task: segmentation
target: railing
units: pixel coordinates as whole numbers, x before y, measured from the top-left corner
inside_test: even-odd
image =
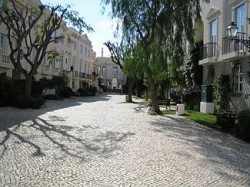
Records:
[[[0,54],[0,62],[3,63],[10,64],[11,63],[10,60],[9,56]]]
[[[91,79],[91,75],[90,74],[82,73],[84,72],[79,72],[79,77],[82,78]]]
[[[246,51],[247,48],[246,47],[242,42],[239,41],[241,40],[245,40],[247,39],[246,34],[247,33],[242,33],[238,32],[236,37],[233,39],[228,36],[223,38],[222,39],[222,55],[230,53],[241,50],[244,51]]]
[[[218,48],[218,44],[217,43],[213,43],[212,42],[204,44],[202,48],[201,53],[200,59],[203,60],[201,59],[213,58],[217,57]]]

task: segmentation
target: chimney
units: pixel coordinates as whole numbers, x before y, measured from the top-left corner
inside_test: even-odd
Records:
[[[101,50],[101,57],[103,57],[103,47]]]

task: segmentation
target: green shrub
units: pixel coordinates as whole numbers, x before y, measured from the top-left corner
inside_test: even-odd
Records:
[[[239,113],[238,117],[239,131],[240,135],[244,140],[248,140],[249,142],[250,138],[250,110],[243,110]]]
[[[190,108],[188,109],[198,111],[200,110],[199,105],[200,107],[201,93],[200,89],[184,89],[182,92],[182,99],[184,104],[185,102],[185,107]]]
[[[216,117],[216,124],[220,126],[221,126],[222,130],[227,131],[229,131],[233,129],[235,125],[235,114],[231,112],[220,112],[222,113],[218,113]]]
[[[70,97],[73,93],[72,89],[69,87],[65,87],[59,90],[59,96],[63,98],[70,98]]]
[[[230,82],[230,76],[228,75],[221,75],[221,77],[219,77],[214,80],[214,84],[215,104],[215,108],[218,113],[222,113],[229,112],[231,111],[230,106],[231,87]]]
[[[45,95],[44,98],[47,100],[60,100],[60,97],[56,96],[58,95],[51,94],[47,94],[49,95]]]
[[[93,86],[90,86],[88,90],[90,96],[95,96],[97,91],[97,88]]]
[[[92,96],[96,95],[97,89],[96,87],[92,86],[88,87],[80,88],[77,90],[80,94],[80,96]]]
[[[15,97],[15,95],[19,94],[19,92],[16,86],[13,81],[6,76],[6,74],[0,74],[0,106],[7,106],[11,105],[13,97]]]
[[[39,81],[34,81],[34,80],[32,81],[31,94],[33,96],[37,96],[42,95],[44,88],[45,88],[43,82]],[[17,89],[18,90],[23,93],[25,92],[25,80],[23,79],[20,79],[16,80],[12,80],[15,85],[15,86]]]
[[[175,102],[176,103],[181,103],[182,101],[182,96],[181,91],[176,89],[172,89],[171,91],[170,89],[170,96],[171,100]]]
[[[40,108],[41,105],[43,105],[44,101],[42,97],[40,96],[34,97],[30,97],[23,95],[17,95],[13,100],[12,104],[14,105],[12,106],[16,106],[15,107],[24,109],[27,108],[37,109]]]
[[[87,89],[85,88],[80,88],[77,90],[80,94],[80,96],[87,96]]]
[[[31,92],[32,96],[41,96],[45,87],[44,86],[42,83],[43,82],[37,81],[32,81],[32,94]]]
[[[40,95],[38,96],[36,96],[31,99],[35,100],[35,104],[36,103],[33,107],[33,109],[37,109],[41,107],[40,106],[44,105],[44,101],[45,102],[43,97]]]
[[[107,92],[107,87],[104,85],[99,85],[100,88],[102,88],[103,92]]]

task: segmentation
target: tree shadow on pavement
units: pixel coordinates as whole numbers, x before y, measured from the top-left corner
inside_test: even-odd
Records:
[[[85,161],[93,155],[104,157],[110,156],[115,151],[121,148],[119,142],[125,141],[128,137],[134,135],[129,132],[124,133],[109,131],[103,134],[95,134],[93,138],[91,139],[84,136],[87,132],[95,131],[97,127],[93,127],[88,125],[74,126],[66,125],[63,122],[68,119],[59,116],[53,115],[53,111],[64,108],[80,105],[84,102],[99,102],[111,99],[109,95],[100,96],[89,98],[74,98],[61,101],[48,101],[49,105],[44,108],[36,110],[30,109],[23,110],[10,107],[0,108],[4,112],[0,114],[1,119],[0,124],[0,157],[1,159],[10,148],[10,144],[20,144],[19,148],[25,145],[31,153],[32,156],[48,156],[54,149],[61,153],[59,157],[68,156],[78,158]],[[48,120],[44,120],[39,116],[48,112],[52,112]],[[56,125],[52,123],[58,121],[64,125]]]
[[[26,144],[30,147],[29,151],[35,149],[35,150],[31,155],[36,157],[39,156],[47,156],[53,152],[57,154],[56,159],[67,157],[72,157],[80,159],[82,161],[87,161],[93,157],[93,156],[97,156],[106,158],[112,155],[115,151],[122,149],[122,146],[118,143],[124,141],[131,136],[135,134],[128,132],[124,133],[111,131],[108,131],[104,133],[100,133],[90,139],[87,138],[80,134],[89,129],[93,131],[97,130],[90,126],[85,126],[75,127],[64,125],[55,125],[48,123],[48,121],[38,117],[33,120],[31,124],[22,126],[22,131],[16,132],[20,126],[16,126],[13,130],[5,129],[6,134],[2,141],[0,142],[0,146],[3,146],[3,150],[0,154],[0,158],[4,156],[4,154],[7,150],[6,142],[11,138],[15,138],[19,144]],[[58,120],[60,121],[65,120],[60,117],[52,116],[51,120]],[[21,133],[27,131],[25,130],[32,131],[32,135],[27,135],[24,133]]]
[[[72,97],[67,99],[61,100],[50,100],[46,102],[45,106],[40,108],[41,109],[20,109],[13,107],[0,107],[0,120],[1,118],[0,125],[0,132],[5,131],[5,130],[10,128],[13,126],[17,126],[21,124],[23,122],[34,119],[38,116],[39,116],[46,113],[55,111],[60,109],[72,107],[82,105],[86,103],[98,102],[102,103],[101,102],[110,100],[111,96],[104,94],[106,95],[102,95],[87,97]]]
[[[132,109],[134,109],[136,113],[146,113],[146,108],[147,110],[148,106],[141,104],[137,105],[137,106]]]
[[[185,145],[192,148],[192,150],[182,149],[175,152],[185,159],[197,159],[197,154],[201,155],[199,158],[202,163],[208,163],[214,170],[214,172],[218,174],[222,177],[227,180],[240,180],[230,173],[222,168],[226,166],[239,173],[241,177],[246,177],[249,185],[250,183],[250,145],[228,134],[225,134],[219,131],[201,125],[184,118],[175,117],[167,116],[162,116],[161,118],[156,120],[150,123],[154,126],[154,131],[158,133],[162,133],[168,137],[171,140],[179,143],[185,147]]]

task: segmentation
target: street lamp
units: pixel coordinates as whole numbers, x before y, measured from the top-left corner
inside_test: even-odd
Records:
[[[229,37],[234,38],[235,38],[237,34],[238,28],[236,24],[237,23],[232,22],[231,23],[227,28],[228,33]]]
[[[249,49],[247,50],[250,51],[250,38],[249,36],[248,40],[243,38],[243,37],[241,38],[237,37],[238,28],[236,23],[232,22],[231,23],[227,28],[228,34],[231,39],[231,40],[235,40],[237,44],[238,43],[240,42]]]

